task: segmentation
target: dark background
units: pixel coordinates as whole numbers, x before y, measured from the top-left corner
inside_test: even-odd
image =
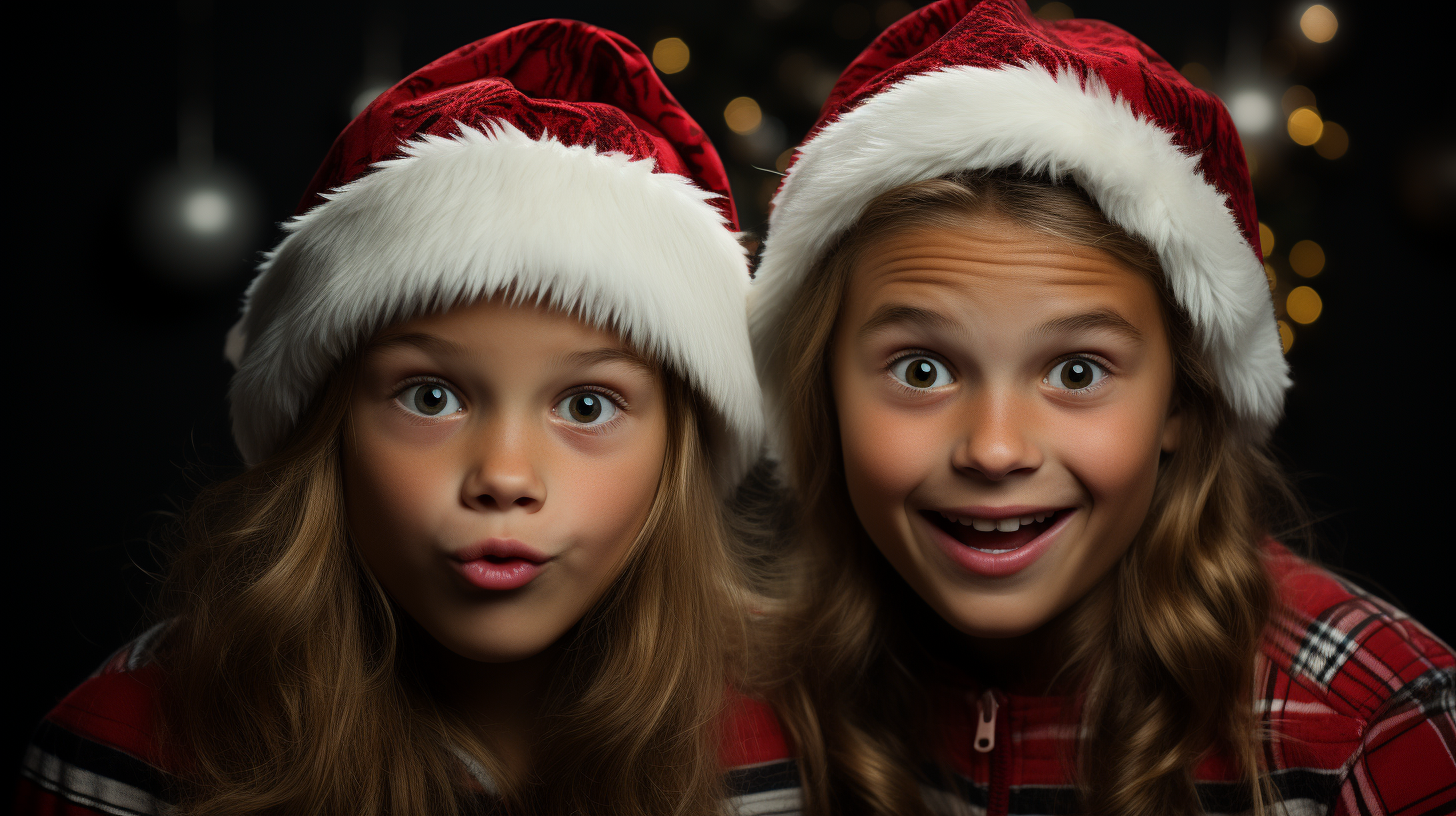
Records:
[[[604,4],[556,0],[532,5],[445,1],[426,6],[376,2],[334,7],[315,3],[121,4],[82,14],[69,5],[32,24],[15,24],[7,126],[11,173],[9,346],[18,371],[9,384],[15,568],[10,575],[18,633],[7,672],[20,680],[8,757],[17,762],[26,734],[43,713],[138,628],[157,565],[151,543],[163,511],[177,509],[201,484],[238,471],[223,398],[230,371],[220,351],[258,252],[270,246],[362,89],[401,76],[465,42],[540,16],[574,17],[620,31],[650,53],[657,40],[676,35],[691,47],[691,61],[666,82],[715,139],[728,162],[746,231],[760,232],[774,177],[765,170],[808,129],[836,73],[906,4],[833,0]],[[1426,79],[1441,74],[1431,8],[1393,3],[1331,4],[1341,24],[1335,39],[1318,47],[1301,36],[1296,20],[1307,3],[1208,3],[1077,0],[1076,15],[1110,20],[1140,37],[1193,76],[1227,98],[1244,86],[1272,92],[1277,120],[1268,136],[1245,140],[1255,159],[1260,218],[1275,231],[1276,301],[1300,282],[1315,286],[1325,306],[1317,322],[1297,326],[1290,356],[1296,381],[1275,443],[1319,519],[1314,533],[1320,557],[1408,610],[1449,642],[1456,634],[1449,535],[1439,518],[1448,487],[1450,350],[1441,327],[1450,323],[1448,256],[1456,175],[1448,87]],[[185,258],[165,238],[136,226],[148,191],[180,157],[198,167],[232,173],[254,204],[230,248]],[[1295,83],[1312,89],[1320,113],[1349,131],[1350,150],[1334,161],[1290,142],[1277,109],[1281,93]],[[737,137],[724,125],[724,105],[739,95],[756,98],[767,117],[756,135]],[[1292,277],[1285,252],[1300,237],[1320,242],[1329,261],[1310,282]],[[191,123],[179,137],[179,110]]]

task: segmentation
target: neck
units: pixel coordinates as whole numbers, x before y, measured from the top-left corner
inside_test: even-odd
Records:
[[[1069,609],[1032,631],[1013,637],[997,638],[968,635],[954,628],[917,597],[916,605],[921,607],[915,627],[925,635],[927,647],[935,657],[959,669],[985,685],[1012,694],[1034,696],[1073,693],[1076,679],[1059,674],[1070,651]]]
[[[463,657],[442,646],[427,634],[419,632],[428,642],[428,658],[421,663],[429,673],[429,683],[444,704],[482,741],[511,777],[521,780],[529,769],[533,746],[541,735],[540,722],[545,693],[562,647],[559,641],[537,654],[509,663],[485,663]]]

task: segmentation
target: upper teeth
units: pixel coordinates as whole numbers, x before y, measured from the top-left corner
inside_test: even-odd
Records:
[[[941,511],[942,516],[951,522],[973,527],[976,531],[987,532],[993,531],[1008,532],[1018,531],[1021,526],[1041,522],[1053,515],[1055,511],[1051,512],[995,520],[954,515]]]

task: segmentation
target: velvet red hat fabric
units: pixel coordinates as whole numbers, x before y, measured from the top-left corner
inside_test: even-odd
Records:
[[[1032,16],[1022,0],[942,0],[908,15],[881,34],[841,75],[811,133],[800,148],[777,195],[755,287],[751,328],[761,365],[773,356],[788,302],[811,268],[875,196],[901,185],[960,171],[1016,168],[1079,184],[1110,219],[1156,251],[1170,287],[1210,349],[1226,398],[1251,431],[1265,434],[1278,420],[1289,381],[1259,252],[1253,195],[1240,141],[1226,109],[1216,97],[1195,87],[1141,41],[1113,25],[1093,20],[1043,21]]]
[[[358,177],[380,161],[399,155],[402,144],[425,135],[451,136],[461,124],[474,127],[493,122],[508,123],[535,140],[547,134],[564,144],[608,148],[641,159],[654,158],[657,171],[681,175],[720,197],[714,200],[736,230],[737,220],[726,173],[712,142],[666,88],[647,56],[627,39],[609,30],[569,20],[545,20],[519,26],[463,46],[419,69],[376,98],[338,137],[299,203],[298,215],[322,202],[322,194]]]
[[[451,305],[499,294],[544,303],[613,330],[687,379],[716,414],[712,432],[721,479],[729,487],[758,453],[762,431],[761,404],[745,322],[748,275],[724,168],[706,136],[662,84],[644,53],[615,33],[574,21],[550,20],[527,24],[465,46],[413,73],[370,104],[336,139],[277,247],[267,255],[247,295],[242,318],[229,337],[227,353],[238,367],[230,391],[235,440],[250,465],[275,452],[338,363],[384,326]]]

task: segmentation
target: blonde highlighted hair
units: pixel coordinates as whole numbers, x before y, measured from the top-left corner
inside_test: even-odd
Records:
[[[967,217],[996,216],[1062,241],[1101,249],[1149,279],[1158,291],[1175,362],[1175,407],[1183,416],[1184,436],[1177,451],[1163,457],[1148,517],[1123,559],[1068,614],[1072,645],[1057,675],[1080,691],[1079,715],[1087,735],[1077,756],[1068,758],[1088,812],[1096,815],[1201,813],[1192,772],[1208,751],[1224,751],[1244,774],[1254,812],[1263,813],[1272,795],[1260,774],[1260,734],[1252,704],[1254,663],[1274,595],[1259,548],[1278,517],[1298,505],[1280,470],[1263,448],[1245,433],[1225,399],[1187,317],[1166,286],[1155,254],[1108,220],[1077,187],[1002,171],[964,173],[912,183],[880,195],[812,270],[797,294],[783,338],[763,366],[782,411],[783,463],[798,511],[785,609],[768,631],[770,693],[799,752],[809,813],[928,813],[920,785],[943,785],[949,776],[924,701],[924,681],[936,661],[929,631],[946,627],[888,566],[855,518],[847,491],[829,375],[830,342],[850,277],[866,247],[896,231],[915,228],[960,229]]]
[[[676,374],[663,372],[668,409],[668,449],[651,511],[623,574],[571,632],[545,695],[545,734],[533,749],[529,778],[515,778],[431,691],[430,679],[415,671],[410,639],[422,635],[390,601],[348,542],[340,461],[358,358],[344,363],[280,452],[239,476],[206,489],[179,521],[179,547],[164,585],[161,613],[172,623],[157,656],[164,680],[159,723],[176,776],[174,795],[180,813],[462,813],[501,808],[514,813],[593,814],[680,814],[716,812],[722,799],[718,723],[744,637],[737,562],[708,459],[706,411],[698,395]],[[486,768],[499,790],[493,795],[474,788],[460,754]]]

